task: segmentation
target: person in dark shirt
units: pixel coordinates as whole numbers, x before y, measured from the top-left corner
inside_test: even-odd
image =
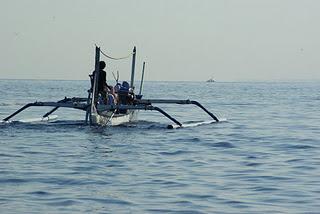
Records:
[[[98,95],[100,93],[104,100],[106,98],[107,90],[108,86],[106,82],[106,73],[103,69],[106,67],[106,63],[104,61],[100,61],[99,64],[99,73],[97,89],[98,90],[96,95]],[[95,72],[94,70],[91,76],[91,85],[93,89],[94,85]]]
[[[106,73],[103,69],[106,67],[106,63],[104,61],[100,61],[99,64],[100,71],[99,71],[98,88],[98,93],[104,93],[105,96],[106,93],[106,85],[107,87],[106,80]]]

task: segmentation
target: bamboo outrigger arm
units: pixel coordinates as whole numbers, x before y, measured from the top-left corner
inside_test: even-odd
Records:
[[[145,104],[152,105],[154,103],[171,104],[191,104],[195,105],[199,107],[207,113],[212,118],[217,122],[219,122],[219,119],[213,114],[209,111],[202,105],[198,102],[193,100],[177,100],[159,99],[142,99],[140,100],[136,100],[137,103],[141,104]]]
[[[160,108],[158,107],[146,104],[140,104],[136,105],[102,105],[97,108],[98,113],[101,113],[105,111],[124,110],[149,110],[153,111],[154,110],[159,112],[172,121],[176,124],[180,126],[182,126],[182,124],[177,120],[171,116],[166,112]]]
[[[171,116],[166,112],[160,108],[152,105],[153,103],[172,104],[191,104],[195,105],[199,107],[212,117],[216,122],[219,122],[219,119],[198,102],[197,101],[189,100],[175,100],[155,99],[143,99],[141,100],[135,100],[135,104],[133,105],[102,105],[97,108],[98,112],[102,113],[102,112],[106,111],[123,110],[154,110],[159,112],[165,116],[176,124],[180,126],[182,126],[182,124],[177,120]]]
[[[24,106],[16,111],[14,113],[3,119],[3,121],[7,121],[13,117],[26,109],[30,107],[37,106],[41,106],[54,107],[51,111],[47,112],[43,117],[47,117],[48,116],[59,108],[61,107],[78,109],[86,111],[88,107],[89,106],[85,103],[82,103],[88,100],[86,99],[88,98],[79,98],[76,97],[72,98],[66,98],[57,102],[39,102],[29,103]]]

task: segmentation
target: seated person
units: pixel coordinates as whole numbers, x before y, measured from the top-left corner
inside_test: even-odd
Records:
[[[111,86],[108,90],[108,104],[109,102],[109,96],[111,100],[112,98],[112,104],[117,104],[118,103],[117,96],[118,96],[115,92],[114,88],[112,87]]]
[[[128,98],[127,100],[129,93],[129,86],[128,82],[124,81],[120,87],[120,89],[118,91],[119,102],[120,104],[124,104],[124,105],[128,104]]]

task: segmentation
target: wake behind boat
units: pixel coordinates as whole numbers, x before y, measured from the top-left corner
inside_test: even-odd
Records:
[[[134,84],[135,74],[136,46],[128,57],[132,55],[131,78],[130,85],[126,80],[119,84],[119,75],[116,79],[117,84],[114,86],[106,85],[104,66],[105,68],[105,63],[100,60],[101,54],[110,59],[124,59],[122,58],[114,58],[107,55],[101,51],[100,47],[96,46],[95,53],[95,71],[90,75],[91,87],[88,91],[88,97],[86,98],[77,97],[69,98],[66,97],[60,101],[54,102],[39,102],[29,103],[2,120],[4,121],[8,121],[16,115],[30,107],[37,106],[41,106],[54,107],[50,111],[44,114],[41,118],[48,118],[53,113],[60,108],[71,108],[85,111],[85,124],[102,126],[109,125],[114,126],[133,121],[137,119],[137,115],[139,110],[152,111],[157,111],[172,121],[175,125],[169,125],[168,128],[179,127],[187,127],[163,110],[153,104],[165,104],[196,105],[208,114],[212,118],[214,122],[219,122],[219,119],[198,102],[193,100],[159,99],[142,99],[142,90],[145,66],[145,63],[143,63],[142,75],[139,93],[135,94],[135,88]]]

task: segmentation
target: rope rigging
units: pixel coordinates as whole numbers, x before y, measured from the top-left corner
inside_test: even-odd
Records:
[[[123,57],[117,57],[119,58],[113,57],[112,57],[108,55],[105,53],[100,49],[100,53],[104,56],[110,59],[115,60],[127,59],[128,58],[132,56],[130,55],[134,54],[132,52],[128,55]],[[97,45],[96,46],[97,48]]]

